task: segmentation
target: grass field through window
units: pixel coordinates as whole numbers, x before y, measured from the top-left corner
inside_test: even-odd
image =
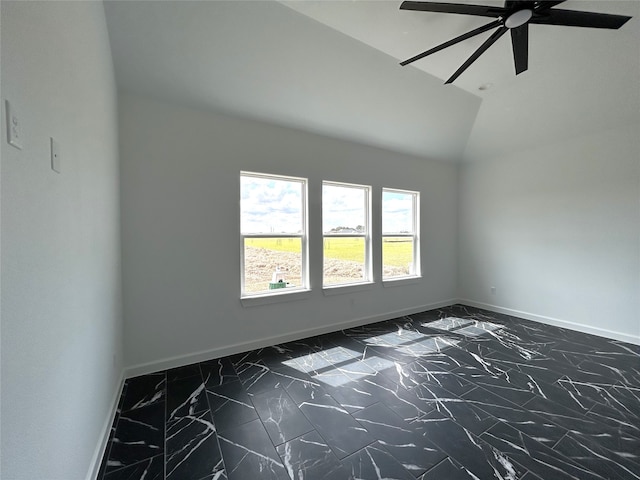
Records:
[[[362,238],[347,237],[345,238],[333,237],[324,239],[328,243],[325,253],[328,258],[358,262],[362,261]],[[385,258],[385,265],[401,267],[405,267],[412,261],[413,253],[412,238],[400,238],[386,239],[383,246]],[[265,238],[246,238],[246,247],[263,248],[269,250],[299,253],[300,244],[298,239],[288,238],[281,239]]]
[[[300,238],[245,238],[245,293],[254,293],[267,291],[274,271],[278,268],[284,273],[287,282],[292,286],[302,285],[301,268],[302,264],[301,243]],[[334,285],[342,283],[349,283],[362,278],[364,242],[362,237],[325,237],[324,279],[324,285]],[[400,277],[412,274],[409,270],[413,255],[412,239],[403,237],[388,237],[383,240],[383,253],[384,257],[383,274],[385,278]]]

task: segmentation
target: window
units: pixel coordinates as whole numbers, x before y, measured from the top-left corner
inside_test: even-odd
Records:
[[[307,179],[244,172],[240,172],[241,194],[240,206],[241,216],[241,285],[243,297],[260,294],[284,293],[291,290],[299,290],[308,288],[307,262]]]
[[[332,182],[323,182],[322,198],[323,250],[323,287],[368,282],[371,278],[369,219],[370,203],[370,187]]]
[[[419,192],[396,190],[384,188],[382,195],[382,248],[383,280],[397,279],[405,277],[420,276],[419,247]]]

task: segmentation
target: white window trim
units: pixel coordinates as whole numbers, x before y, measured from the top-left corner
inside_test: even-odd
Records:
[[[337,294],[336,289],[342,289],[350,287],[366,287],[373,283],[371,233],[371,186],[341,182],[329,181],[322,181],[322,187],[327,186],[361,189],[365,191],[365,214],[366,230],[364,234],[350,233],[323,233],[322,238],[323,252],[322,274],[323,281],[322,286],[324,294]],[[352,282],[326,285],[324,282],[324,242],[325,238],[364,238],[365,248],[364,268],[365,274],[361,280]]]
[[[384,214],[384,192],[407,194],[412,196],[413,217],[412,220],[413,233],[408,233],[404,232],[400,233],[387,233],[383,232],[381,237],[383,246],[385,237],[407,237],[413,239],[413,269],[414,273],[400,276],[388,277],[384,277],[384,255],[382,251],[381,263],[382,269],[382,281],[384,286],[392,286],[387,284],[393,281],[395,286],[414,282],[406,282],[408,281],[422,278],[420,255],[420,212],[419,208],[420,204],[420,192],[400,189],[382,187],[381,219]],[[399,283],[394,282],[406,281]]]
[[[262,233],[242,234],[242,223],[240,220],[240,237],[241,301],[245,306],[271,303],[288,300],[287,295],[304,293],[309,291],[309,270],[308,265],[309,261],[308,242],[308,182],[306,178],[241,171],[239,177],[251,177],[284,181],[298,182],[302,184],[302,224],[303,232],[299,234],[287,233],[278,234]],[[249,238],[301,238],[301,275],[302,285],[283,289],[268,290],[252,293],[245,292],[245,241]],[[269,301],[270,297],[274,299]]]

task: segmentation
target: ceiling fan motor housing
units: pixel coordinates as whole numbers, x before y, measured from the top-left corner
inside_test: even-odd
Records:
[[[519,27],[525,24],[530,20],[533,15],[533,11],[529,9],[524,9],[516,11],[507,17],[504,24],[507,28],[511,29]]]

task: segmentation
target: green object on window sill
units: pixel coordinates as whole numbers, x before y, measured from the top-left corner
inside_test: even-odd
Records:
[[[269,288],[270,290],[275,289],[286,288],[287,284],[286,282],[270,282],[269,284]]]

